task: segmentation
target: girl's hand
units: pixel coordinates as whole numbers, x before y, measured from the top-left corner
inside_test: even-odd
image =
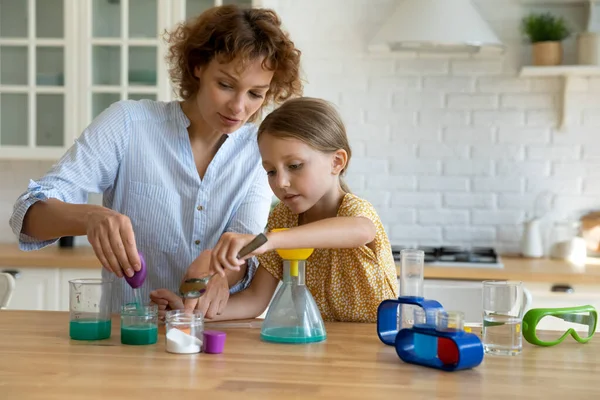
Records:
[[[169,290],[165,289],[158,289],[150,293],[151,304],[156,304],[158,307],[158,317],[161,322],[164,322],[165,318],[166,312],[170,310],[183,309],[184,305],[183,300],[176,294]]]
[[[218,275],[213,276],[208,283],[206,292],[201,297],[193,299],[184,299],[184,309],[187,311],[191,311],[195,309],[199,310],[208,319],[212,319],[221,314],[227,305],[229,298],[229,286],[227,278],[222,277]]]
[[[201,311],[206,318],[213,318],[217,315],[221,314],[227,303],[229,298],[229,284],[227,278],[219,275],[214,275],[210,280],[207,286],[206,291],[201,297],[197,298],[184,300],[184,308],[189,311],[196,309]],[[205,250],[196,258],[188,268],[184,280],[192,278],[202,278],[211,275],[211,271],[210,267],[212,250]]]
[[[87,237],[98,259],[107,270],[111,271],[120,278],[124,274],[131,278],[134,274],[134,271],[139,271],[141,266],[132,225],[129,217],[107,208],[102,207],[98,207],[88,214],[86,223]]]
[[[244,265],[246,259],[256,255],[262,254],[270,250],[270,243],[267,242],[248,255],[238,259],[237,257],[241,249],[255,238],[255,235],[249,234],[243,234],[227,232],[222,235],[218,242],[212,250],[211,265],[211,270],[224,276],[224,270],[227,269],[238,271],[242,265]]]

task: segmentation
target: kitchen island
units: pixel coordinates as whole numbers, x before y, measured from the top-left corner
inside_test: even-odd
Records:
[[[483,399],[490,400],[510,398],[531,399],[594,399],[600,396],[597,378],[600,371],[600,337],[582,346],[570,338],[560,345],[549,348],[536,347],[525,343],[523,355],[515,357],[486,356],[476,369],[454,372],[445,372],[404,363],[396,355],[394,348],[384,345],[377,339],[375,324],[326,323],[328,338],[325,342],[308,345],[285,345],[260,342],[258,328],[220,328],[228,333],[224,353],[217,355],[204,354],[180,355],[165,352],[164,326],[157,344],[148,346],[128,346],[120,344],[119,319],[115,317],[112,324],[112,338],[103,341],[91,342],[70,341],[68,334],[69,313],[42,311],[6,311],[0,311],[0,398],[4,400],[51,399],[157,399],[166,398],[189,399],[393,399]]]

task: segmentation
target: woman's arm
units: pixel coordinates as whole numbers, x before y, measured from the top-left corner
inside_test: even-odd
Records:
[[[55,198],[50,198],[44,201],[39,201],[30,206],[26,213],[24,218],[21,233],[40,240],[50,240],[65,236],[76,236],[87,235],[86,227],[92,213],[97,212],[115,212],[101,206],[85,204],[72,204],[61,201]]]
[[[96,118],[61,159],[43,178],[36,182],[31,181],[26,192],[17,200],[10,223],[14,233],[18,236],[21,250],[36,250],[52,243],[62,236],[72,236],[87,235],[96,255],[103,266],[120,277],[124,275],[130,276],[141,267],[131,222],[128,217],[105,207],[87,204],[88,193],[101,193],[114,185],[122,159],[128,147],[130,128],[130,118],[125,104],[115,103]]]
[[[263,268],[259,267],[252,281],[247,289],[233,295],[229,299],[227,305],[221,314],[209,321],[230,320],[256,318],[266,309],[277,287],[278,281],[276,278]]]
[[[129,115],[124,105],[116,103],[99,115],[82,134],[62,158],[51,169],[45,176],[37,181],[31,181],[26,192],[17,199],[10,222],[13,231],[19,238],[23,250],[31,250],[43,247],[62,236],[74,236],[86,234],[85,221],[91,211],[101,211],[103,207],[86,205],[89,193],[101,193],[114,184],[121,160],[126,150],[129,136]]]

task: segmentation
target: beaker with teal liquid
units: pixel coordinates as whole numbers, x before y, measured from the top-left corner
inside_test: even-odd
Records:
[[[155,344],[158,339],[158,306],[155,304],[144,306],[140,306],[137,302],[124,305],[121,309],[121,343],[129,345],[144,345]]]
[[[69,333],[72,340],[100,340],[109,338],[111,334],[111,309],[112,281],[104,279],[76,279],[69,281],[70,287],[69,300],[70,320]]]
[[[268,342],[287,343],[312,343],[326,340],[326,332],[320,312],[313,297],[305,284],[305,274],[306,260],[312,253],[314,249],[277,249],[278,254],[283,258],[283,282],[275,295],[268,312],[262,325],[261,334],[261,339]]]

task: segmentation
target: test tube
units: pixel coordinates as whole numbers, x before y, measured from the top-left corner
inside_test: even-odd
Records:
[[[400,292],[400,296],[423,297],[424,254],[423,250],[411,249],[403,249],[401,252],[401,263]],[[398,321],[398,329],[407,328],[412,327],[414,323],[413,319],[415,310],[419,307],[411,305],[403,305],[399,308]]]
[[[414,351],[417,356],[422,359],[427,360],[435,358],[437,354],[437,337],[435,336],[423,334],[424,333],[415,332],[413,337],[414,343]],[[427,320],[427,313],[422,307],[415,307],[414,312],[414,327],[424,328],[428,327]]]
[[[464,330],[464,313],[460,311],[451,311],[439,310],[436,316],[436,330],[443,332],[459,332]],[[459,351],[457,346],[451,339],[439,336],[437,344],[437,355],[440,361],[445,365],[456,365],[459,361]]]
[[[410,296],[423,297],[424,267],[424,251],[415,249],[403,249],[401,252],[401,279],[400,296]]]

